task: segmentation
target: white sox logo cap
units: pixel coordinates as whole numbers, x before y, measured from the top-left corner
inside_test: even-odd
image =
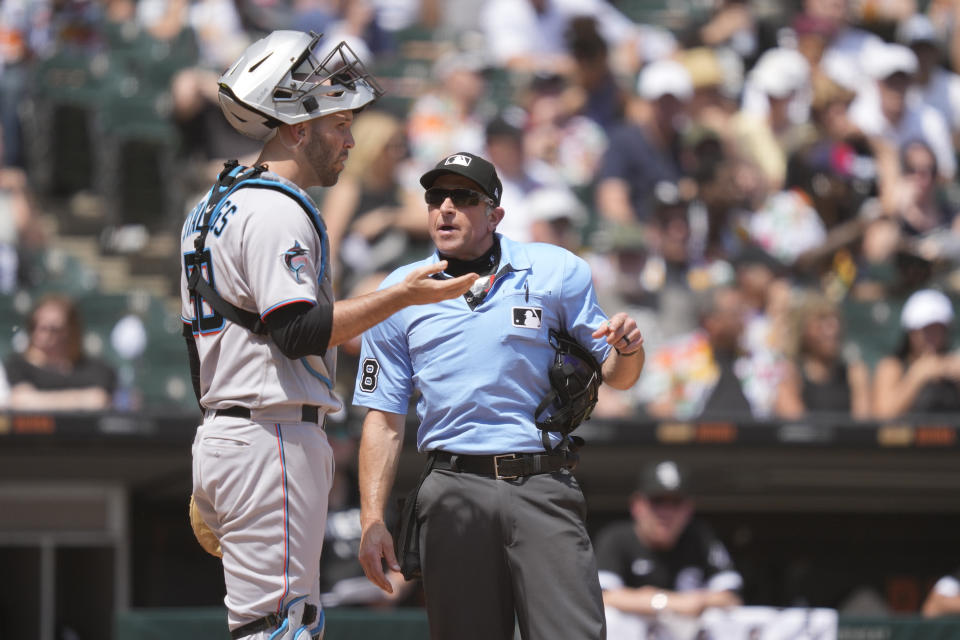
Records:
[[[688,492],[689,479],[685,471],[673,460],[663,460],[645,468],[641,474],[639,485],[640,492],[648,496],[654,496],[668,494],[684,494]]]
[[[449,174],[461,175],[475,182],[487,196],[491,198],[498,207],[500,203],[502,194],[502,184],[493,165],[483,158],[467,152],[459,152],[450,155],[438,162],[435,168],[425,173],[420,179],[420,183],[425,189],[429,189],[440,175]]]

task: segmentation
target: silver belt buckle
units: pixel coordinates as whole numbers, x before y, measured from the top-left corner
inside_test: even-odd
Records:
[[[503,454],[494,456],[494,463],[495,479],[514,479],[520,477],[518,474],[510,475],[502,475],[499,470],[499,463],[501,459],[515,459],[518,457],[513,453],[508,454]]]

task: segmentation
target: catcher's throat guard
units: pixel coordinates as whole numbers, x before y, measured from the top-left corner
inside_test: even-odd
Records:
[[[584,421],[588,420],[598,400],[598,392],[602,379],[601,367],[591,353],[567,333],[550,328],[549,338],[556,351],[548,373],[551,389],[537,407],[534,416],[536,426],[541,429],[545,449],[550,450],[548,432],[556,432],[565,437]],[[541,420],[541,415],[547,416]]]

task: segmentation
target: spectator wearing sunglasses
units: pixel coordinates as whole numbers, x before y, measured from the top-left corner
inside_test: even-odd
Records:
[[[353,403],[367,408],[359,457],[362,534],[359,556],[368,578],[389,593],[392,588],[382,568],[400,569],[384,516],[401,449],[409,399],[419,391],[417,445],[429,461],[416,494],[408,497],[419,553],[431,637],[470,640],[513,640],[516,623],[524,640],[544,638],[604,638],[604,611],[592,546],[585,525],[586,503],[573,475],[577,444],[565,433],[538,428],[548,413],[537,408],[552,389],[549,371],[557,355],[554,331],[565,331],[597,360],[604,383],[625,390],[637,381],[644,362],[643,338],[635,320],[622,312],[608,317],[598,304],[588,263],[561,247],[544,243],[518,243],[496,232],[506,212],[501,203],[503,185],[492,162],[465,152],[447,156],[422,176],[430,234],[438,252],[426,260],[394,271],[383,283],[388,286],[416,266],[448,260],[443,279],[466,269],[481,276],[463,298],[394,313],[385,325],[365,333]]]
[[[707,608],[736,606],[741,604],[740,592],[743,581],[723,543],[706,523],[696,517],[689,472],[672,460],[663,460],[645,467],[636,490],[629,498],[630,520],[610,524],[599,532],[596,545],[599,576],[607,612],[609,640],[644,637],[642,630],[656,623],[656,616],[664,612],[697,617]]]

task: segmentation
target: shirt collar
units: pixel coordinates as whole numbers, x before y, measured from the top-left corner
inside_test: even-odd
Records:
[[[530,269],[531,263],[525,244],[513,241],[499,234],[495,234],[499,237],[501,245],[501,264],[508,264],[512,266],[513,270],[517,271]]]
[[[531,262],[524,243],[515,242],[506,237],[498,233],[494,235],[500,240],[501,253],[499,272],[505,265],[510,265],[513,271],[529,270],[531,266]],[[435,247],[433,253],[430,259],[432,265],[440,260],[438,252]]]

